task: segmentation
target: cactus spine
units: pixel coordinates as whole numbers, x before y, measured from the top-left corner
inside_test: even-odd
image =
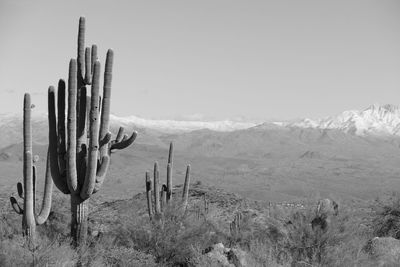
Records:
[[[99,92],[100,88],[100,63],[97,59],[97,49],[95,45],[85,50],[85,18],[81,17],[79,21],[78,44],[78,53],[77,60],[71,59],[69,64],[68,87],[68,109],[67,132],[65,128],[65,82],[60,80],[58,88],[58,122],[56,117],[55,96],[55,88],[50,86],[48,92],[49,134],[50,160],[51,172],[54,182],[59,190],[66,194],[71,194],[71,234],[76,245],[81,245],[85,243],[87,235],[88,201],[91,195],[99,191],[107,173],[110,162],[111,151],[115,149],[124,149],[133,143],[137,135],[136,131],[128,138],[111,142],[111,134],[109,130],[109,122],[111,87],[113,59],[113,52],[110,48],[107,53],[104,73],[103,100],[101,101]],[[91,91],[90,96],[87,95],[86,85],[91,85]]]
[[[53,182],[50,175],[50,163],[49,152],[47,155],[47,159],[45,181],[44,192],[41,211],[38,214],[35,209],[36,191],[36,168],[33,164],[32,147],[31,109],[32,108],[30,95],[25,93],[24,100],[23,125],[23,179],[23,185],[20,183],[17,184],[18,195],[23,199],[24,203],[23,208],[20,207],[16,199],[12,196],[10,199],[12,206],[17,213],[23,215],[22,222],[23,233],[27,238],[30,245],[34,245],[36,233],[36,225],[42,224],[47,220],[51,207],[51,203]]]

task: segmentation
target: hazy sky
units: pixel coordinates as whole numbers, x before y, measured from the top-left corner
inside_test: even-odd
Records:
[[[45,110],[47,103],[47,86],[56,84],[59,78],[66,78],[69,59],[76,56],[77,29],[79,16],[85,15],[87,29],[86,44],[96,43],[99,47],[100,59],[104,65],[106,48],[113,48],[115,52],[112,103],[112,112],[117,115],[135,115],[147,118],[190,118],[221,119],[242,117],[248,119],[290,118],[307,117],[316,118],[335,114],[347,109],[362,109],[374,103],[400,104],[400,1],[371,0],[286,0],[239,1],[233,0],[131,1],[101,1],[97,0],[63,1],[0,0],[0,112],[21,112],[24,92],[30,92],[38,110]]]

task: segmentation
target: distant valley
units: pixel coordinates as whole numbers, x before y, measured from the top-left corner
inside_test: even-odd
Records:
[[[292,201],[316,195],[332,196],[345,200],[370,198],[397,188],[400,180],[400,139],[399,134],[400,116],[397,108],[387,106],[373,106],[361,112],[347,112],[347,120],[341,115],[330,119],[331,123],[326,119],[311,123],[306,120],[288,123],[268,123],[253,125],[251,123],[215,122],[207,124],[196,122],[164,122],[161,128],[154,122],[137,124],[133,121],[114,117],[112,123],[112,133],[116,133],[119,125],[124,126],[129,133],[134,129],[139,132],[137,140],[133,146],[126,150],[114,153],[110,171],[100,196],[111,199],[127,198],[144,190],[144,172],[152,168],[153,161],[159,161],[161,168],[161,175],[165,176],[169,141],[173,141],[175,145],[174,179],[180,184],[183,180],[185,164],[191,163],[193,172],[193,182],[199,181],[238,193],[245,197],[268,201]],[[22,118],[8,116],[0,121],[0,162],[2,187],[4,191],[15,188],[15,183],[22,178],[22,133]],[[34,153],[40,155],[39,173],[43,178],[48,129],[45,115],[34,118],[33,127]],[[205,125],[212,129],[200,129]]]

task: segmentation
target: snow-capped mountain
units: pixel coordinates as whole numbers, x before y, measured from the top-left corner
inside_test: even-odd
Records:
[[[362,111],[353,110],[345,111],[339,115],[317,120],[305,119],[295,122],[285,124],[286,126],[306,128],[331,129],[337,129],[347,133],[364,136],[365,135],[393,135],[400,136],[400,110],[398,106],[392,105],[379,105],[375,104]]]
[[[220,132],[227,132],[249,128],[255,126],[257,123],[249,122],[239,122],[230,120],[214,121],[205,121],[163,120],[146,119],[134,116],[121,117],[110,114],[110,120],[111,126],[119,127],[119,125],[130,128],[143,128],[161,131],[162,132],[172,133],[187,132],[203,129],[207,129]],[[0,114],[0,127],[22,128],[22,114]],[[32,114],[32,124],[47,123],[47,113],[42,112]]]
[[[159,120],[145,119],[134,116],[124,117],[118,117],[110,114],[110,118],[113,123],[125,125],[135,125],[141,128],[146,128],[160,131],[173,133],[180,132],[188,132],[196,130],[205,129],[221,132],[227,132],[249,128],[255,126],[256,124],[252,122],[237,122],[229,120],[204,122],[202,121],[189,121],[167,120]]]

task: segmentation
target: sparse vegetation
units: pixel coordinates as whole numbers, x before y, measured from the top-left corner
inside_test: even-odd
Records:
[[[241,208],[242,204],[230,207],[240,211],[240,216],[228,215],[222,216],[227,208],[214,201],[210,201],[207,214],[203,208],[199,218],[198,209],[204,198],[197,195],[195,190],[191,192],[187,210],[182,210],[180,201],[173,200],[165,208],[159,220],[151,222],[148,218],[145,193],[135,200],[143,202],[141,207],[131,212],[112,218],[112,223],[116,227],[89,237],[87,245],[78,250],[73,249],[68,233],[68,225],[58,219],[58,215],[49,216],[48,222],[38,227],[39,245],[34,252],[27,247],[16,224],[17,216],[11,213],[3,215],[1,227],[0,262],[2,266],[13,266],[14,262],[22,266],[28,266],[34,261],[38,266],[46,264],[57,266],[74,266],[79,263],[88,266],[222,266],[220,262],[210,254],[214,245],[221,243],[225,246],[226,254],[227,260],[234,253],[240,253],[250,266],[304,266],[373,266],[374,261],[370,257],[365,249],[368,242],[374,235],[379,220],[385,220],[386,213],[377,213],[371,210],[361,216],[352,216],[355,207],[345,206],[341,208],[340,214],[331,221],[329,229],[325,232],[313,231],[311,222],[315,215],[315,206],[309,206],[300,210],[288,210],[269,216],[266,209],[250,205]],[[56,209],[66,210],[65,204],[56,200],[54,205]],[[230,230],[231,222],[240,220],[240,226],[234,231]],[[397,207],[398,199],[386,202],[385,206]],[[174,194],[181,194],[177,189]],[[220,201],[225,201],[222,195]],[[374,209],[379,207],[374,204]],[[385,234],[395,233],[390,231]],[[65,205],[60,209],[59,205]]]

